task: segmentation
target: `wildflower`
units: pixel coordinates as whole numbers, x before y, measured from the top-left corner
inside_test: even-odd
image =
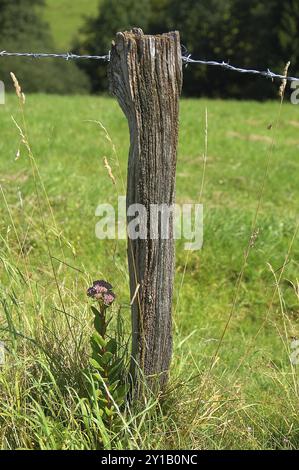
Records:
[[[91,287],[87,290],[87,295],[92,298],[99,301],[103,302],[104,305],[108,307],[109,306],[114,302],[116,296],[115,295],[112,290],[112,288],[113,288],[111,284],[103,280],[98,280],[93,282],[93,286]]]
[[[111,291],[109,292],[104,294],[103,297],[103,301],[106,306],[109,306],[114,302],[115,298],[115,294]]]

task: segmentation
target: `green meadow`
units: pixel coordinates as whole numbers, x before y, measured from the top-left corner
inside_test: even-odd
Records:
[[[181,103],[176,196],[178,203],[201,202],[204,206],[204,241],[201,251],[184,251],[184,240],[177,240],[174,309],[174,349],[169,388],[163,397],[151,396],[141,409],[133,403],[121,410],[119,430],[103,429],[100,413],[84,403],[81,392],[83,370],[87,367],[92,320],[86,289],[94,279],[105,279],[113,284],[125,329],[125,336],[130,336],[130,304],[125,241],[100,240],[95,237],[96,205],[107,202],[117,205],[117,195],[124,195],[129,139],[127,123],[114,99],[106,97],[64,97],[40,95],[27,96],[23,116],[16,96],[8,95],[6,106],[0,106],[0,201],[0,339],[6,345],[5,364],[0,367],[0,448],[5,449],[92,449],[102,447],[117,449],[293,449],[299,446],[298,389],[299,368],[290,359],[293,338],[299,337],[298,231],[299,115],[297,106],[276,102],[263,103],[194,99],[182,99]],[[113,184],[102,161],[108,159],[117,184]],[[24,145],[24,135],[28,137],[28,146]]]
[[[84,25],[87,18],[95,17],[98,11],[99,0],[50,0],[46,0],[46,6],[41,9],[41,13],[44,18],[50,25],[52,34],[55,40],[56,47],[62,52],[70,50],[74,39],[77,39],[81,35],[80,30]]]

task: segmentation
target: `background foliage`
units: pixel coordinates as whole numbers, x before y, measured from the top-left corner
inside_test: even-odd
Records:
[[[101,4],[97,18],[86,23],[84,40],[74,49],[87,53],[102,53],[110,48],[111,39],[116,31],[138,25],[151,34],[176,29],[180,31],[182,44],[196,58],[220,61],[224,60],[243,67],[265,69],[270,68],[281,72],[286,62],[291,59],[293,75],[299,72],[298,57],[299,0],[287,0],[283,2],[276,0],[263,1],[257,0],[177,0],[109,0],[104,0]],[[189,66],[185,71],[184,94],[198,96],[205,95],[214,97],[258,98],[263,99],[275,96],[277,89],[264,79],[254,79],[250,76],[241,76],[234,73],[201,66]],[[82,65],[93,81],[93,91],[99,91],[106,88],[101,65],[96,63]]]
[[[0,42],[0,50],[30,52],[34,51],[43,52],[55,51],[55,44],[48,23],[41,18],[40,9],[44,7],[44,0],[15,0],[12,2],[8,0],[0,0],[0,29],[1,33]],[[41,60],[35,61],[31,59],[9,58],[1,58],[0,67],[0,77],[9,87],[10,81],[9,76],[9,72],[13,71],[24,86],[26,92],[35,92],[42,91],[52,93],[80,93],[89,91],[89,78],[72,62],[67,63],[61,60]]]
[[[6,0],[0,0],[0,25],[1,31],[0,50],[56,50],[60,52],[71,50],[81,53],[102,54],[108,51],[116,32],[136,26],[142,27],[146,33],[158,33],[176,29],[180,31],[182,44],[196,58],[223,60],[242,67],[265,69],[269,68],[281,73],[286,62],[291,59],[290,71],[294,76],[299,74],[298,58],[299,52],[299,0],[263,0],[156,0],[93,0],[88,2],[61,0],[58,4],[57,0],[17,0],[13,2]],[[57,61],[40,61],[34,66],[30,60],[1,59],[0,75],[6,77],[11,68],[19,76],[27,91],[42,91],[60,93],[89,92],[91,83],[91,90],[97,93],[107,91],[106,68],[102,63],[96,62],[65,63]],[[264,99],[276,97],[277,88],[269,81],[202,66],[190,66],[184,70],[184,94],[194,96],[226,97]]]

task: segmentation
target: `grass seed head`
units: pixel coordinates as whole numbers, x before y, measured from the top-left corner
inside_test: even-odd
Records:
[[[279,89],[279,95],[282,99],[284,95],[287,82],[287,78],[283,79]],[[287,77],[288,71],[290,65],[290,61],[288,61],[285,66],[283,73],[284,76]]]
[[[25,95],[22,91],[21,87],[18,80],[13,72],[10,73],[16,92],[17,96],[23,105],[25,104]]]

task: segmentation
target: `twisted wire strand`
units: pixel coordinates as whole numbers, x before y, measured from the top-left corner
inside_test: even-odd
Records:
[[[223,61],[219,62],[211,60],[193,59],[191,54],[183,53],[182,57],[182,61],[186,67],[190,64],[197,64],[215,67],[220,67],[226,70],[232,71],[244,74],[250,74],[267,78],[274,80],[274,79],[292,81],[299,81],[299,77],[286,76],[281,74],[277,74],[268,69],[264,71],[260,70],[239,68]],[[0,57],[24,57],[36,59],[51,58],[60,58],[68,61],[71,60],[97,60],[105,62],[110,62],[110,53],[102,55],[79,55],[67,52],[62,54],[52,53],[39,53],[17,52],[0,51]]]
[[[78,55],[70,53],[59,54],[53,53],[36,53],[14,52],[0,51],[0,57],[25,57],[37,59],[44,58],[60,58],[68,61],[71,60],[78,60],[82,59],[95,60],[100,60],[108,62],[110,59],[110,53],[103,55]]]
[[[288,76],[274,73],[269,69],[263,71],[252,69],[245,69],[237,67],[225,62],[209,61],[197,59],[193,59],[190,54],[187,56],[182,57],[183,64],[184,62],[187,67],[189,63],[190,64],[199,64],[203,65],[221,67],[227,70],[245,74],[252,74],[262,76],[267,78],[291,81],[299,81],[299,78],[297,77]]]

